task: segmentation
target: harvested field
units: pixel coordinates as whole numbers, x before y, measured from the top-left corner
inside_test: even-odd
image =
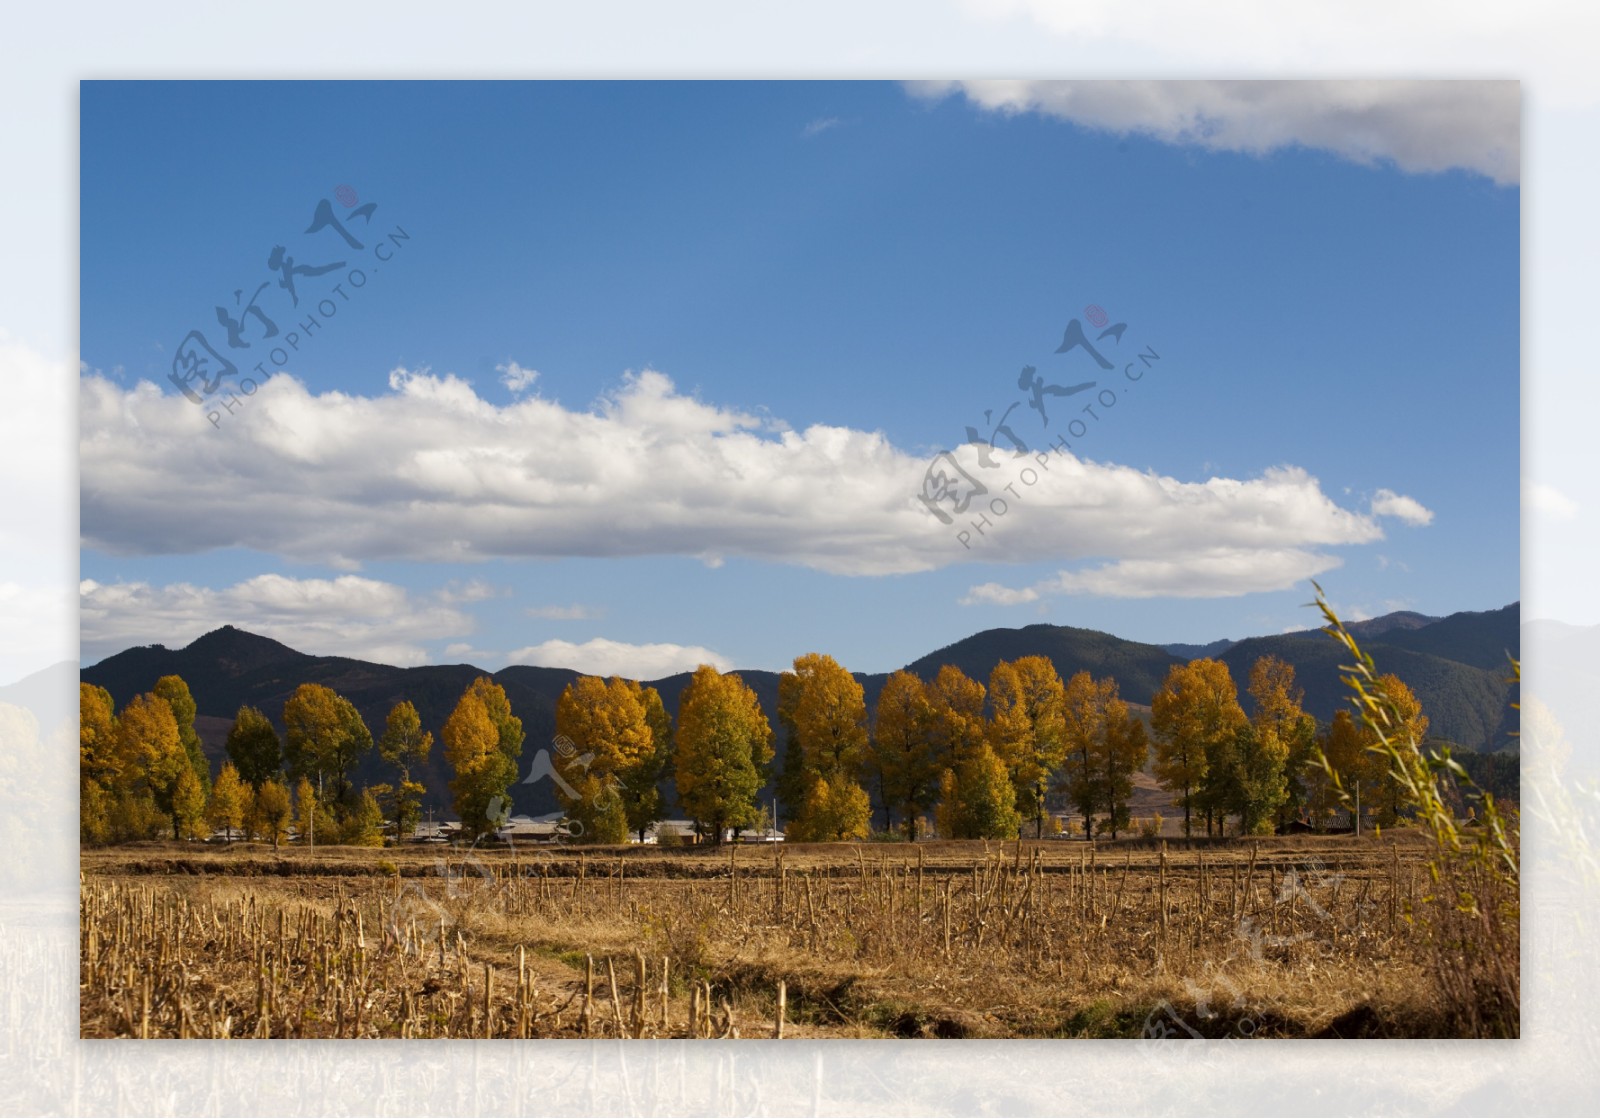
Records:
[[[396,850],[144,845],[84,852],[81,913],[81,1025],[83,1037],[725,1037],[1432,1036],[1441,1032],[1410,913],[1426,883],[1425,844],[1405,832],[1376,838],[1310,836],[1208,843],[1030,841],[702,848]]]

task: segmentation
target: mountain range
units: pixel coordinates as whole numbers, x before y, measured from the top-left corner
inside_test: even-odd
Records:
[[[378,736],[391,705],[409,699],[435,737],[464,689],[479,675],[491,676],[505,691],[527,734],[522,766],[554,736],[555,705],[563,689],[581,674],[567,669],[514,665],[492,673],[468,664],[397,667],[348,658],[308,654],[226,624],[178,650],[155,645],[130,648],[81,671],[81,680],[107,688],[119,708],[168,673],[186,680],[198,705],[196,728],[213,766],[221,765],[227,732],[238,707],[248,704],[262,709],[280,727],[283,704],[299,684],[321,683],[348,697]],[[1123,698],[1147,707],[1171,665],[1205,654],[1225,661],[1242,690],[1258,657],[1271,654],[1294,665],[1307,711],[1325,723],[1348,698],[1338,670],[1347,658],[1334,640],[1317,630],[1192,645],[1157,646],[1076,627],[1039,624],[982,631],[910,663],[906,669],[928,680],[946,663],[985,683],[997,662],[1034,654],[1050,658],[1064,679],[1080,670],[1117,679]],[[1429,719],[1431,735],[1476,752],[1516,749],[1516,688],[1509,682],[1509,657],[1519,656],[1520,604],[1435,619],[1405,611],[1351,625],[1382,672],[1395,672],[1415,690]],[[774,774],[786,748],[776,717],[778,673],[740,670],[739,674],[755,692],[776,733]],[[428,803],[436,810],[446,810],[448,772],[437,745],[420,779],[429,790]],[[538,814],[556,807],[549,782],[514,787],[515,811]],[[673,714],[691,675],[682,673],[651,682]],[[356,772],[357,784],[389,780],[374,751]],[[857,674],[871,708],[889,674]]]

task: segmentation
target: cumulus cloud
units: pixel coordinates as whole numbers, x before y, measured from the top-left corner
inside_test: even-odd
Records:
[[[515,395],[520,395],[531,389],[539,375],[538,371],[521,366],[514,362],[496,366],[496,371],[501,374],[501,382]]]
[[[1084,595],[1113,598],[1183,597],[1188,598],[1232,597],[1255,592],[1289,589],[1341,564],[1339,557],[1296,549],[1212,549],[1177,559],[1125,560],[1085,570],[1060,572],[1048,579],[1025,587],[1010,587],[993,582],[973,587],[962,600],[963,605],[1020,605],[1059,595]]]
[[[1034,81],[912,82],[913,93],[930,98],[959,92],[984,109],[1009,113],[1037,112],[1110,133],[1143,135],[1169,143],[1260,155],[1294,145],[1323,150],[1362,164],[1387,161],[1406,172],[1475,171],[1501,184],[1517,183],[1520,171],[1520,88],[1516,81],[1303,80],[1287,81]]]
[[[80,463],[83,544],[112,553],[173,554],[236,547],[347,569],[379,559],[456,563],[504,557],[691,555],[713,565],[730,556],[789,563],[837,574],[872,575],[925,571],[968,562],[1183,560],[1202,551],[1268,552],[1367,543],[1383,537],[1376,517],[1339,506],[1304,469],[1279,465],[1253,478],[1192,482],[1061,453],[1001,457],[991,470],[979,463],[977,446],[957,447],[953,461],[988,491],[943,524],[919,501],[931,459],[896,448],[883,434],[824,424],[793,432],[779,422],[685,397],[658,371],[631,374],[591,410],[574,410],[535,396],[497,407],[456,377],[396,370],[382,395],[313,394],[287,373],[274,376],[218,431],[195,406],[146,382],[127,388],[92,375],[82,382]],[[964,541],[956,534],[993,509],[996,497],[1009,502],[1006,518]]]
[[[352,575],[329,579],[300,579],[265,573],[225,588],[208,588],[184,582],[158,586],[142,582],[99,583],[87,578],[79,587],[82,656],[87,664],[133,645],[159,643],[175,649],[227,623],[278,640],[297,650],[317,655],[341,655],[407,667],[429,661],[423,642],[470,633],[473,620],[437,595],[415,596],[402,586]]]
[[[838,126],[842,123],[839,117],[830,117],[816,118],[806,124],[802,131],[804,137],[809,138],[813,137]]]
[[[581,644],[554,639],[513,651],[510,655],[510,663],[571,669],[588,675],[609,676],[616,675],[639,680],[652,680],[683,672],[691,672],[702,664],[709,664],[721,671],[729,671],[733,666],[729,660],[704,647],[666,643],[632,644],[596,637]]]
[[[1391,490],[1384,488],[1377,491],[1372,498],[1370,507],[1374,516],[1394,517],[1412,526],[1422,526],[1430,524],[1434,518],[1433,512],[1411,497],[1398,494]]]

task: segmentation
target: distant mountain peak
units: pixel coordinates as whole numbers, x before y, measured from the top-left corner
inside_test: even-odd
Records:
[[[204,634],[183,648],[182,653],[189,657],[200,657],[216,661],[235,672],[249,671],[280,661],[304,659],[308,656],[274,639],[259,635],[228,624]]]
[[[1373,637],[1396,630],[1417,630],[1442,620],[1440,617],[1425,615],[1417,612],[1401,610],[1389,613],[1378,617],[1357,621],[1346,621],[1346,628],[1352,633],[1358,636]]]

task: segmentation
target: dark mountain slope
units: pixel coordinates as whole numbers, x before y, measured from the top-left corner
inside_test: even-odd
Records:
[[[186,679],[198,705],[197,727],[213,765],[221,765],[227,729],[241,704],[257,705],[280,727],[284,702],[301,682],[323,683],[351,699],[377,738],[392,705],[410,699],[435,738],[464,689],[479,675],[489,675],[504,688],[526,731],[522,768],[554,737],[556,700],[578,673],[566,669],[512,666],[491,674],[470,665],[436,665],[402,668],[341,657],[317,657],[226,625],[175,651],[161,646],[135,647],[82,670],[81,679],[106,687],[119,707],[170,672]],[[1515,744],[1507,735],[1516,725],[1504,672],[1480,666],[1503,641],[1508,609],[1455,616],[1419,627],[1396,623],[1369,644],[1381,671],[1395,671],[1416,690],[1438,736],[1481,751]],[[1146,706],[1178,657],[1161,647],[1128,641],[1101,632],[1065,626],[1033,625],[1021,628],[986,630],[913,662],[907,669],[928,680],[945,664],[953,664],[985,685],[996,663],[1029,655],[1046,655],[1065,679],[1080,670],[1117,679],[1124,699]],[[1230,643],[1222,653],[1242,691],[1256,657],[1271,653],[1295,665],[1308,710],[1324,722],[1348,699],[1338,677],[1344,655],[1328,636],[1314,631]],[[757,696],[774,729],[777,773],[786,746],[776,718],[778,673],[754,670],[739,673]],[[437,741],[428,768],[420,775],[435,811],[446,811],[450,796],[442,746]],[[556,807],[548,781],[514,789],[515,811],[541,814]],[[651,682],[674,716],[689,674],[679,674]],[[392,779],[374,751],[355,773],[358,785]],[[870,711],[887,679],[886,674],[859,675]],[[1443,656],[1459,645],[1462,658]],[[1513,625],[1510,649],[1518,650]]]

